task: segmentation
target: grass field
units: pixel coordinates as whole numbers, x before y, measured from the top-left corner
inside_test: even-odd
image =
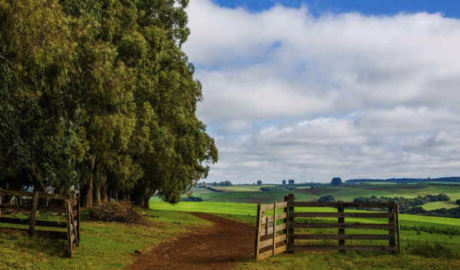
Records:
[[[154,217],[152,225],[129,225],[118,223],[86,222],[82,224],[81,233],[82,241],[72,259],[66,258],[66,240],[52,240],[40,237],[31,237],[17,233],[0,233],[0,269],[117,269],[121,269],[131,264],[136,258],[133,252],[138,249],[145,253],[157,244],[195,227],[210,224],[191,215],[186,215],[181,212],[141,210],[147,214]]]
[[[382,196],[391,197],[402,196],[408,198],[413,198],[419,196],[432,195],[442,193],[447,194],[453,202],[460,198],[460,187],[443,185],[412,184],[400,185],[395,184],[387,185],[372,185],[353,185],[337,187],[328,186],[312,189],[307,186],[300,187],[296,190],[286,190],[266,192],[259,191],[261,186],[240,186],[236,185],[231,187],[219,188],[225,192],[215,192],[205,189],[199,188],[193,189],[194,196],[202,197],[204,201],[213,202],[235,202],[258,203],[258,202],[269,203],[275,200],[283,200],[284,196],[290,193],[294,194],[297,200],[306,201],[316,200],[325,195],[332,195],[336,200],[351,201],[355,198],[360,197]],[[451,204],[447,203],[439,206],[447,208]],[[263,185],[263,187],[271,187],[275,185]]]
[[[277,269],[409,269],[460,269],[460,219],[421,216],[400,214],[400,220],[402,229],[401,234],[403,253],[399,254],[368,252],[312,252],[289,254],[282,254],[262,262],[254,263],[250,258],[237,264],[237,269],[244,270]],[[324,187],[312,189],[285,191],[261,192],[259,186],[237,186],[221,189],[225,192],[215,192],[203,189],[194,189],[194,196],[203,197],[204,202],[181,202],[176,205],[170,205],[162,202],[156,198],[151,200],[151,208],[166,211],[201,212],[211,213],[226,218],[255,225],[256,217],[256,202],[271,203],[276,200],[280,201],[289,193],[293,192],[297,200],[313,201],[324,195],[332,195],[338,200],[350,201],[357,197],[384,196],[391,197],[402,196],[410,198],[432,194],[447,193],[451,198],[451,202],[436,202],[427,204],[423,207],[429,210],[447,207],[457,207],[453,202],[460,197],[460,189],[446,186],[413,184],[409,185],[371,185],[340,187]],[[337,212],[332,208],[296,208],[297,211]],[[368,230],[347,230],[347,233],[372,233]],[[370,221],[361,219],[347,219],[347,222]],[[313,229],[305,233],[314,233]],[[321,233],[328,233],[326,229]],[[373,233],[383,233],[377,231]]]

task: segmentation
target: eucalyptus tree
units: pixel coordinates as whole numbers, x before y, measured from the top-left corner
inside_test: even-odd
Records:
[[[189,1],[159,0],[48,0],[44,1],[0,0],[0,133],[0,182],[9,179],[21,187],[18,177],[42,186],[67,187],[78,183],[83,188],[87,206],[106,200],[109,193],[122,195],[148,207],[148,199],[156,192],[166,201],[173,203],[179,201],[180,196],[209,172],[209,163],[217,162],[218,154],[214,141],[206,132],[206,126],[195,116],[197,103],[202,100],[201,84],[193,78],[194,68],[181,48],[189,34],[185,9]]]

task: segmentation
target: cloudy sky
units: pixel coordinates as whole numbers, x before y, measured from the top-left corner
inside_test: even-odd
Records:
[[[219,163],[213,166],[207,182],[229,180],[235,183],[252,183],[260,179],[267,183],[278,183],[283,179],[294,179],[298,181],[328,181],[335,176],[344,178],[432,177],[460,175],[460,18],[460,4],[455,1],[409,1],[319,0],[295,1],[191,0],[188,10],[191,35],[184,49],[196,68],[196,76],[203,84],[204,100],[199,106],[198,115],[206,123],[209,132],[216,140],[220,153]]]

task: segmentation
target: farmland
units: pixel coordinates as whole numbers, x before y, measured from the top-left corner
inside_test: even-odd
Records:
[[[400,219],[402,230],[402,238],[403,254],[397,255],[360,252],[349,252],[345,255],[339,252],[321,252],[297,253],[293,255],[283,254],[258,263],[253,263],[250,258],[238,264],[237,269],[354,269],[358,266],[364,269],[455,269],[460,268],[460,219],[421,216],[401,214]],[[424,205],[425,209],[430,210],[445,207],[457,207],[453,202],[460,197],[460,189],[439,185],[425,185],[421,184],[401,185],[374,185],[365,185],[341,187],[323,187],[314,189],[261,192],[259,186],[240,186],[220,188],[223,192],[217,192],[204,189],[194,189],[192,194],[203,198],[204,202],[182,202],[176,205],[166,204],[155,198],[151,200],[150,204],[153,209],[164,211],[197,212],[212,213],[216,215],[254,225],[256,218],[256,202],[270,203],[276,200],[280,201],[289,193],[294,193],[297,200],[313,201],[324,195],[332,195],[338,200],[349,201],[356,197],[384,196],[391,197],[403,196],[409,198],[441,193],[447,193],[451,198],[450,202],[435,202]],[[336,209],[305,208],[299,211],[336,212]],[[364,221],[363,219],[348,219],[347,222],[355,222]],[[349,229],[349,233],[363,233],[363,231]],[[263,185],[267,187],[273,187],[273,185]]]
[[[446,206],[455,207],[453,203],[458,197],[458,190],[444,186],[432,185],[373,185],[363,186],[335,187],[326,186],[319,188],[304,190],[261,192],[259,186],[238,186],[222,188],[223,193],[204,189],[193,189],[193,196],[203,197],[204,202],[180,202],[174,205],[168,204],[155,197],[150,200],[151,210],[137,209],[149,216],[152,225],[137,225],[84,221],[82,225],[82,243],[72,259],[65,258],[65,241],[55,241],[13,233],[0,233],[2,244],[0,248],[0,269],[127,269],[138,261],[134,250],[141,250],[143,254],[162,246],[182,235],[193,242],[197,242],[205,236],[196,235],[201,227],[201,232],[212,234],[212,223],[190,214],[194,212],[204,213],[254,226],[256,219],[257,202],[271,203],[275,200],[279,200],[292,191],[298,200],[314,201],[321,196],[332,194],[338,200],[351,200],[355,197],[384,196],[393,197],[397,196],[414,197],[444,192],[452,198],[450,202],[435,202],[424,205],[425,209],[435,209]],[[354,269],[358,267],[364,269],[460,269],[460,219],[400,214],[403,254],[395,254],[385,252],[297,252],[293,254],[281,254],[267,260],[256,263],[252,261],[252,247],[234,264],[233,269],[246,270],[274,269]],[[299,208],[295,211],[337,212],[335,208]],[[346,222],[365,222],[384,223],[382,219],[367,220],[363,218],[347,218]],[[347,233],[359,234],[370,233],[380,234],[382,231],[347,229]],[[246,230],[246,237],[252,246],[253,232]],[[322,229],[321,233],[336,233],[333,229]],[[351,244],[360,244],[359,240],[349,240]],[[316,229],[310,229],[307,233],[318,233]],[[337,222],[330,217],[326,222]],[[264,187],[274,187],[274,185],[264,185]],[[183,250],[184,255],[189,251]]]

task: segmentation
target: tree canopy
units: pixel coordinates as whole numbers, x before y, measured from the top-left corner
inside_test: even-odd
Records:
[[[331,180],[331,184],[335,186],[340,186],[342,183],[342,179],[339,177],[335,177]]]
[[[193,78],[194,68],[181,48],[190,32],[187,27],[186,0],[59,0],[32,1],[24,0],[0,0],[0,186],[20,188],[31,186],[40,190],[49,189],[64,192],[73,186],[81,187],[87,206],[113,198],[129,199],[147,207],[149,198],[156,192],[163,200],[172,203],[179,202],[181,195],[201,179],[207,177],[211,164],[218,161],[218,152],[214,141],[206,132],[206,127],[196,116],[197,103],[203,100],[201,84]]]

